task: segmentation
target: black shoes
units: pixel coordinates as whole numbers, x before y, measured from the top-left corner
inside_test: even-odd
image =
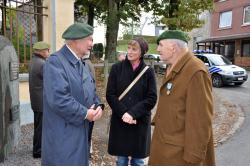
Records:
[[[33,154],[33,158],[41,158],[41,154]]]

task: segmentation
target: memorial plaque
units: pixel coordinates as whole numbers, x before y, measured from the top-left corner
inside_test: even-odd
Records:
[[[10,62],[9,65],[10,72],[9,70],[10,76],[10,81],[17,80],[19,77],[18,78],[19,74],[19,63],[17,62]]]
[[[6,38],[0,35],[0,93],[0,163],[3,162],[14,149],[15,146],[17,146],[20,139],[21,134],[20,121],[20,111],[19,90],[19,81],[18,77],[19,73],[19,67],[18,58],[15,49],[10,41]]]

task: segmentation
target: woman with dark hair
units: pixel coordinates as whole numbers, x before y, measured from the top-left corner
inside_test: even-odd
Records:
[[[149,156],[151,137],[151,109],[155,106],[157,99],[156,83],[153,69],[151,68],[147,69],[129,91],[125,94],[123,98],[119,97],[142,71],[146,66],[143,59],[144,54],[148,51],[148,44],[143,38],[135,38],[128,43],[128,49],[126,59],[113,65],[110,73],[107,86],[106,99],[112,110],[111,123],[109,136],[108,153],[117,157],[117,166],[128,166],[129,162],[133,166],[141,166],[145,164],[143,159]]]

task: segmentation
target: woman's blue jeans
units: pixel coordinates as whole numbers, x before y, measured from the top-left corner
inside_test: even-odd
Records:
[[[129,160],[128,156],[119,156],[117,157],[116,166],[128,166],[129,164]],[[144,159],[142,158],[131,158],[130,163],[131,166],[144,166]]]

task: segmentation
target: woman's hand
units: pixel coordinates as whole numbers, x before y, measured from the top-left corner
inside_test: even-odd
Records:
[[[130,114],[126,113],[122,116],[123,123],[124,122],[130,124],[136,124],[136,120],[133,120],[133,118]]]

